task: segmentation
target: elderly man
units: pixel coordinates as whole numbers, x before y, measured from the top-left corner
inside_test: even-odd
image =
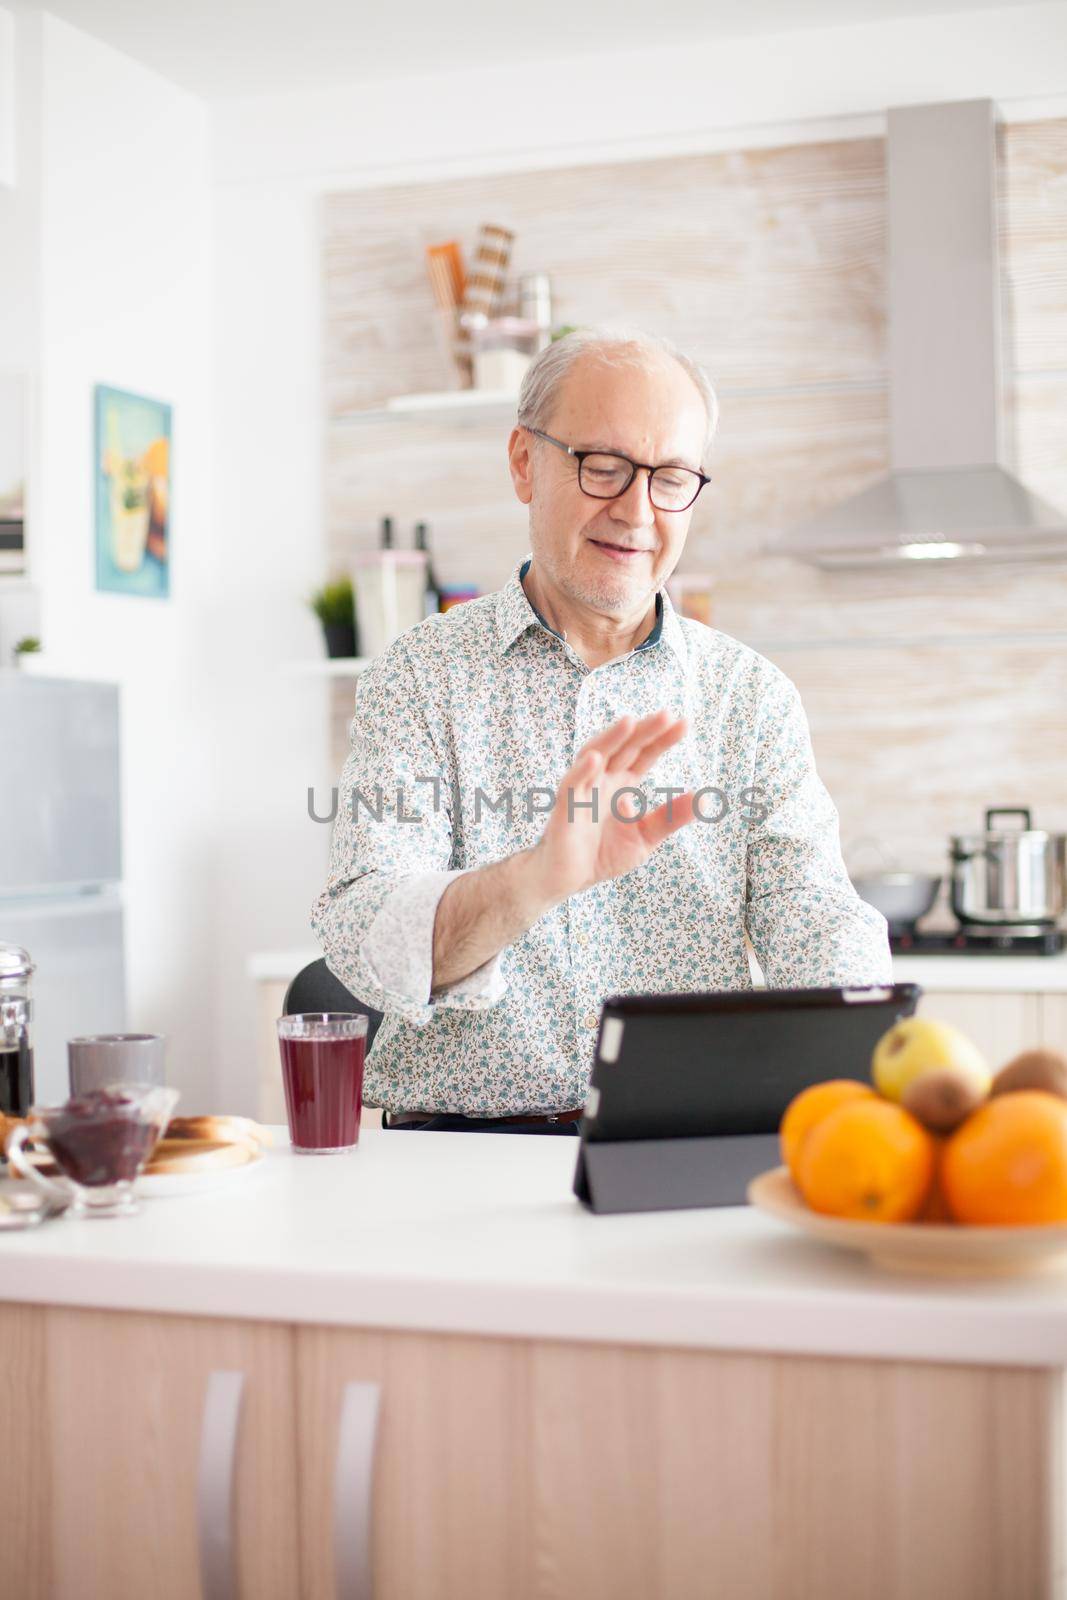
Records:
[[[357,997],[385,1013],[366,1067],[366,1096],[390,1127],[574,1133],[587,1090],[602,999],[611,993],[721,990],[751,987],[746,932],[771,986],[881,983],[891,975],[885,920],[856,897],[841,862],[836,812],[815,771],[806,721],[792,683],[755,651],[674,611],[663,586],[681,557],[716,418],[715,395],[699,367],[665,342],[629,332],[585,330],[551,344],[528,369],[507,450],[515,493],[529,509],[530,553],[503,589],[423,622],[400,637],[359,680],[327,885],[312,914],[329,966]]]

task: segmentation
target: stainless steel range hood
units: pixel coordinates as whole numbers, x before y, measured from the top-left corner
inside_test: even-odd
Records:
[[[995,191],[995,106],[989,100],[891,110],[888,119],[888,336],[891,469],[887,478],[792,530],[773,546],[773,551],[832,568],[880,565],[916,559],[998,560],[1067,558],[1067,517],[1032,493],[1002,465],[1001,335]]]

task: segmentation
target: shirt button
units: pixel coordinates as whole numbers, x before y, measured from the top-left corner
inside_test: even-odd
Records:
[[[583,1019],[583,1024],[586,1028],[590,1029],[597,1028],[599,1021],[599,1017],[598,1013],[592,1012],[588,1012]]]

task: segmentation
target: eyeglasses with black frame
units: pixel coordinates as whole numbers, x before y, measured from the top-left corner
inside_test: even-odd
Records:
[[[589,497],[606,500],[617,498],[628,490],[638,469],[647,471],[650,502],[655,508],[667,512],[681,512],[689,509],[710,479],[701,472],[678,465],[653,465],[635,462],[620,454],[597,451],[579,451],[537,428],[527,427],[526,431],[560,449],[577,462],[579,488]]]

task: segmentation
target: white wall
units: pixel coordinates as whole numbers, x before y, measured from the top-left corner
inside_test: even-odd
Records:
[[[39,288],[40,254],[41,138],[40,126],[42,17],[21,8],[0,10],[0,371],[26,373],[35,392],[40,352],[40,307]]]
[[[28,420],[36,415],[39,393],[40,320],[39,285],[40,259],[40,128],[41,16],[21,8],[0,10],[0,373],[18,375],[25,383],[27,419],[27,474],[33,487],[32,464],[28,456],[35,446],[36,432]],[[10,650],[20,637],[40,632],[40,598],[28,580],[7,580],[0,587],[0,669],[8,662]],[[32,518],[32,498],[27,513]]]
[[[124,842],[130,1025],[169,1035],[171,1079],[186,1092],[186,1106],[215,1105],[210,1054],[214,909],[211,895],[216,849],[211,747],[213,734],[208,626],[213,604],[214,555],[211,488],[211,298],[209,121],[200,101],[60,20],[43,16],[40,64],[39,393],[33,572],[42,594],[42,636],[51,672],[113,680],[122,684]],[[172,598],[167,602],[99,593],[94,588],[92,479],[93,388],[100,381],[173,403]]]
[[[246,188],[216,189],[214,224],[216,259],[215,414],[218,426],[215,463],[216,593],[221,610],[216,615],[218,722],[215,774],[221,802],[213,815],[218,866],[211,887],[217,921],[216,995],[225,1105],[254,1113],[255,1012],[246,959],[255,952],[315,948],[308,924],[310,906],[325,877],[330,829],[308,820],[307,789],[318,785],[319,803],[336,777],[327,766],[328,683],[292,674],[292,666],[322,657],[321,629],[304,602],[322,577],[319,291],[313,196],[265,183]]]
[[[30,559],[49,673],[116,680],[122,685],[129,1024],[169,1035],[171,1073],[189,1108],[254,1110],[254,1004],[243,966],[249,951],[305,941],[308,906],[323,874],[329,829],[304,825],[306,787],[324,776],[313,764],[326,743],[326,705],[319,689],[283,669],[321,652],[318,630],[301,602],[319,576],[317,290],[312,228],[263,227],[263,260],[247,260],[241,207],[220,205],[219,299],[237,308],[237,339],[212,309],[215,295],[209,117],[202,102],[81,31],[14,0],[12,70],[17,161],[14,186],[0,185],[0,365],[31,377]],[[93,574],[92,395],[99,381],[166,399],[174,405],[170,599],[165,602],[96,593]],[[25,632],[25,595],[0,585],[0,631]]]
[[[953,13],[947,0],[944,14],[696,43],[688,46],[525,64],[521,61],[458,73],[240,100],[216,108],[216,171],[219,183],[293,180],[298,186],[347,187],[355,181],[397,182],[445,171],[468,172],[647,155],[674,150],[789,142],[798,137],[842,137],[836,119],[874,119],[856,126],[857,133],[877,129],[886,107],[943,99],[997,97],[1008,115],[1023,114],[1013,103],[1067,95],[1067,3],[1050,3]]]
[[[15,16],[8,8],[0,8],[0,188],[13,185],[14,179],[16,114],[15,105]]]

